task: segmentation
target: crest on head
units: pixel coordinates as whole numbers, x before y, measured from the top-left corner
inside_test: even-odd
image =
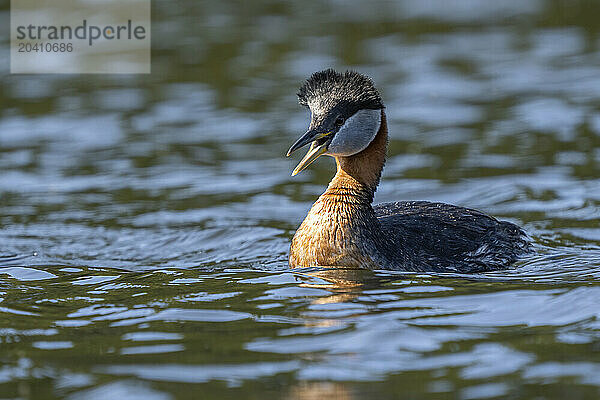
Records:
[[[372,81],[369,77],[354,71],[347,71],[343,73],[338,72],[331,69],[313,73],[301,87],[297,93],[300,104],[308,107],[314,112],[326,112],[336,106],[341,105],[349,111],[353,113],[361,109],[380,109],[384,108],[381,98]]]

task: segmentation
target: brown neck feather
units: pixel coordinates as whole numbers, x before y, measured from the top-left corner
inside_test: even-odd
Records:
[[[368,205],[372,202],[374,194],[379,183],[382,171],[385,161],[388,139],[388,133],[385,111],[381,109],[381,124],[378,132],[373,140],[366,149],[354,155],[346,157],[336,157],[337,171],[335,176],[332,180],[325,194],[337,194],[335,192],[351,190],[355,191],[357,195],[366,196],[364,200],[368,200]]]

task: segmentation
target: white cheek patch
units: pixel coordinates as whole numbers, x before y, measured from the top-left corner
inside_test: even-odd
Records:
[[[379,129],[381,122],[381,110],[364,109],[357,112],[350,118],[345,123],[335,135],[328,148],[327,155],[336,156],[349,156],[360,152],[367,148],[375,137]]]

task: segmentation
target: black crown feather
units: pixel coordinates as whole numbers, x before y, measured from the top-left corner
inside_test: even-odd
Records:
[[[308,106],[308,103],[316,99],[322,100],[326,98],[332,101],[337,101],[344,100],[354,104],[357,108],[366,109],[380,109],[384,108],[381,98],[371,79],[365,75],[354,71],[347,71],[344,73],[340,73],[332,69],[328,69],[320,72],[313,73],[309,79],[301,86],[297,94],[301,105]]]

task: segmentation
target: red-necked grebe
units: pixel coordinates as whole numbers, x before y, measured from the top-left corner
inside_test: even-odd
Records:
[[[295,169],[294,176],[323,154],[335,157],[337,172],[326,190],[314,204],[292,239],[289,261],[291,268],[318,266],[421,271],[473,272],[506,268],[530,248],[530,244],[522,230],[512,223],[501,221],[475,210],[446,204],[421,201],[400,202],[371,205],[384,165],[388,139],[386,116],[380,95],[369,78],[352,70],[341,74],[330,69],[314,73],[298,91],[299,102],[311,110],[311,121],[308,131],[291,146],[287,155],[310,143],[309,151]]]

